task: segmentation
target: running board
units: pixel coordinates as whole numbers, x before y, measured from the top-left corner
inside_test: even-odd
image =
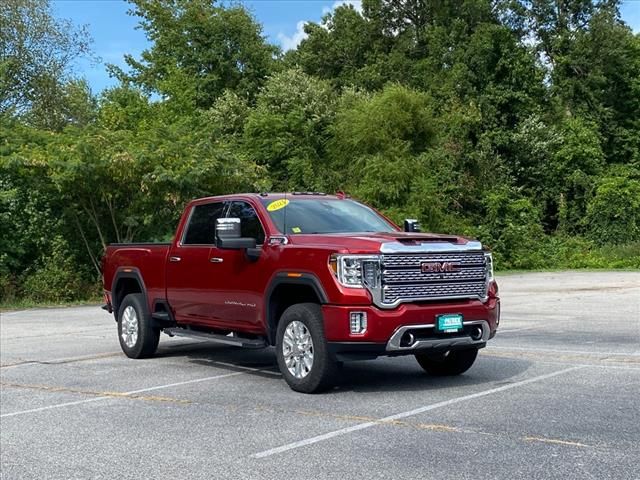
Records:
[[[193,337],[200,338],[218,343],[252,349],[266,348],[268,345],[264,339],[260,338],[253,339],[240,337],[209,333],[190,329],[180,328],[165,328],[163,331],[170,336],[174,336]]]

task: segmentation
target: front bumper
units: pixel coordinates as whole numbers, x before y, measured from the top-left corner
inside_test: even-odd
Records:
[[[477,300],[470,300],[446,303],[404,304],[393,310],[381,310],[374,306],[353,306],[323,305],[325,333],[331,351],[334,355],[343,359],[358,358],[374,358],[381,355],[396,355],[413,354],[422,352],[461,349],[472,347],[481,348],[495,335],[499,323],[500,313],[500,298],[493,297],[484,302]],[[464,321],[464,330],[455,334],[440,334],[435,332],[436,315],[448,313],[462,314]],[[362,334],[351,334],[349,324],[349,314],[354,311],[367,313],[367,330]]]

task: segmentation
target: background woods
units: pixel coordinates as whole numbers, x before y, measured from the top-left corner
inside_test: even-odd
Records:
[[[640,267],[640,38],[621,20],[616,0],[363,0],[361,10],[348,5],[337,7],[318,24],[306,24],[307,38],[295,49],[284,53],[264,39],[260,24],[240,5],[200,0],[132,0],[131,8],[152,45],[138,57],[126,56],[127,68],[109,67],[120,85],[97,93],[72,71],[73,59],[90,54],[90,40],[84,29],[54,18],[46,0],[4,0],[0,10],[0,300],[65,301],[95,296],[101,252],[107,242],[169,240],[184,203],[194,197],[239,191],[288,190],[346,191],[395,218],[418,217],[424,229],[479,237],[495,251],[498,268]]]

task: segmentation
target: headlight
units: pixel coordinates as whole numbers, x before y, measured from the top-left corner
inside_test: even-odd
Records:
[[[335,274],[340,284],[346,287],[357,288],[363,288],[365,285],[373,287],[378,285],[380,274],[380,257],[375,255],[332,255],[329,262],[331,268]]]
[[[485,260],[487,271],[487,282],[494,280],[494,268],[492,254],[488,252],[485,252]]]

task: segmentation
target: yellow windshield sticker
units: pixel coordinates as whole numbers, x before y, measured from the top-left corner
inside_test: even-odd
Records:
[[[292,232],[295,233],[301,233],[301,228],[299,227],[292,227]]]
[[[271,212],[276,211],[283,208],[287,206],[290,202],[288,199],[280,199],[270,203],[267,207],[267,210]]]

